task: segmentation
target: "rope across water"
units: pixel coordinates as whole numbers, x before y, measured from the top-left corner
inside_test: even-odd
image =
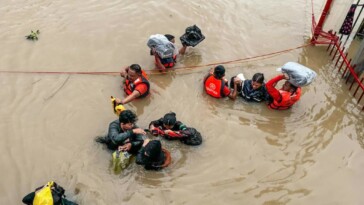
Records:
[[[183,71],[206,67],[217,65],[226,64],[231,64],[235,63],[251,61],[253,60],[272,57],[281,54],[290,52],[294,50],[306,47],[311,45],[311,43],[310,43],[292,48],[260,55],[227,61],[213,63],[205,64],[201,65],[191,66],[176,67],[172,69],[169,69],[169,71],[179,71],[177,72]],[[22,71],[0,70],[0,73],[11,73],[32,74],[61,74],[82,75],[119,75],[120,73],[121,72],[111,71],[112,72],[98,71],[83,72],[75,71]],[[151,75],[164,74],[163,72],[159,72],[158,70],[145,70],[147,73]]]

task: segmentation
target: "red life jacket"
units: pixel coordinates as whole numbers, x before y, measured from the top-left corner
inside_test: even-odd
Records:
[[[277,102],[276,100],[272,100],[274,101],[268,105],[270,108],[280,110],[284,110],[289,108],[300,99],[301,88],[299,87],[298,87],[295,93],[291,94],[291,93],[286,91],[280,90],[279,91],[281,95],[281,102]]]
[[[217,79],[211,74],[205,79],[204,84],[204,86],[206,93],[213,97],[218,98],[225,97],[224,92],[223,93],[225,84],[223,80],[224,79]]]
[[[147,79],[143,76],[142,76],[138,78],[133,82],[132,82],[126,78],[124,85],[124,92],[128,95],[132,94],[136,87],[140,84],[146,84],[147,88],[147,92],[146,92],[138,97],[139,98],[141,98],[147,96],[149,93],[150,85]]]

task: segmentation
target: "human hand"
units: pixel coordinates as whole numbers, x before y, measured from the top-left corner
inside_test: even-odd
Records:
[[[124,151],[129,151],[131,148],[131,143],[127,143],[123,145],[118,147],[118,150],[119,152]]]
[[[165,134],[164,131],[158,128],[153,128],[153,130],[151,131],[154,136],[162,135]]]
[[[118,98],[115,98],[116,105],[117,104],[122,104],[122,100]]]
[[[145,135],[146,133],[143,129],[139,128],[136,128],[132,130],[134,134],[140,134]]]
[[[164,133],[168,135],[170,132],[174,132],[171,130],[164,130]]]

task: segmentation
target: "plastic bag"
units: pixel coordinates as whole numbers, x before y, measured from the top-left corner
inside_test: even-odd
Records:
[[[172,58],[175,48],[174,44],[169,41],[164,35],[159,34],[155,34],[150,36],[148,41],[147,43],[148,47],[155,50],[159,56],[163,59],[168,58]]]
[[[288,81],[292,84],[298,87],[306,86],[310,84],[314,80],[317,75],[316,72],[315,72],[309,68],[297,63],[293,62],[289,62],[285,64],[280,68],[278,70],[289,75],[289,79]]]
[[[112,170],[113,170],[115,174],[117,174],[121,173],[121,171],[127,167],[130,163],[131,154],[127,153],[129,152],[124,152],[116,151],[112,154]]]

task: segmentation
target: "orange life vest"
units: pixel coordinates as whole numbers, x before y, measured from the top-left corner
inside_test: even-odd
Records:
[[[171,162],[171,156],[169,151],[163,148],[162,147],[162,151],[163,151],[165,156],[165,160],[163,165],[160,166],[163,167],[163,168],[168,166]]]
[[[204,86],[206,93],[213,97],[218,98],[225,97],[224,92],[223,92],[225,84],[223,80],[224,79],[217,79],[211,74],[205,79],[204,84]]]
[[[137,85],[145,83],[147,87],[147,92],[139,96],[138,98],[141,98],[147,96],[149,93],[150,85],[147,79],[146,79],[143,74],[142,76],[138,78],[134,81],[132,82],[126,78],[124,85],[124,92],[128,95],[132,94],[135,89]]]
[[[300,99],[301,88],[299,87],[298,87],[295,93],[291,94],[291,93],[286,91],[280,90],[279,91],[281,95],[281,102],[277,102],[276,100],[272,100],[274,101],[268,105],[270,108],[280,110],[284,110],[289,108]]]

